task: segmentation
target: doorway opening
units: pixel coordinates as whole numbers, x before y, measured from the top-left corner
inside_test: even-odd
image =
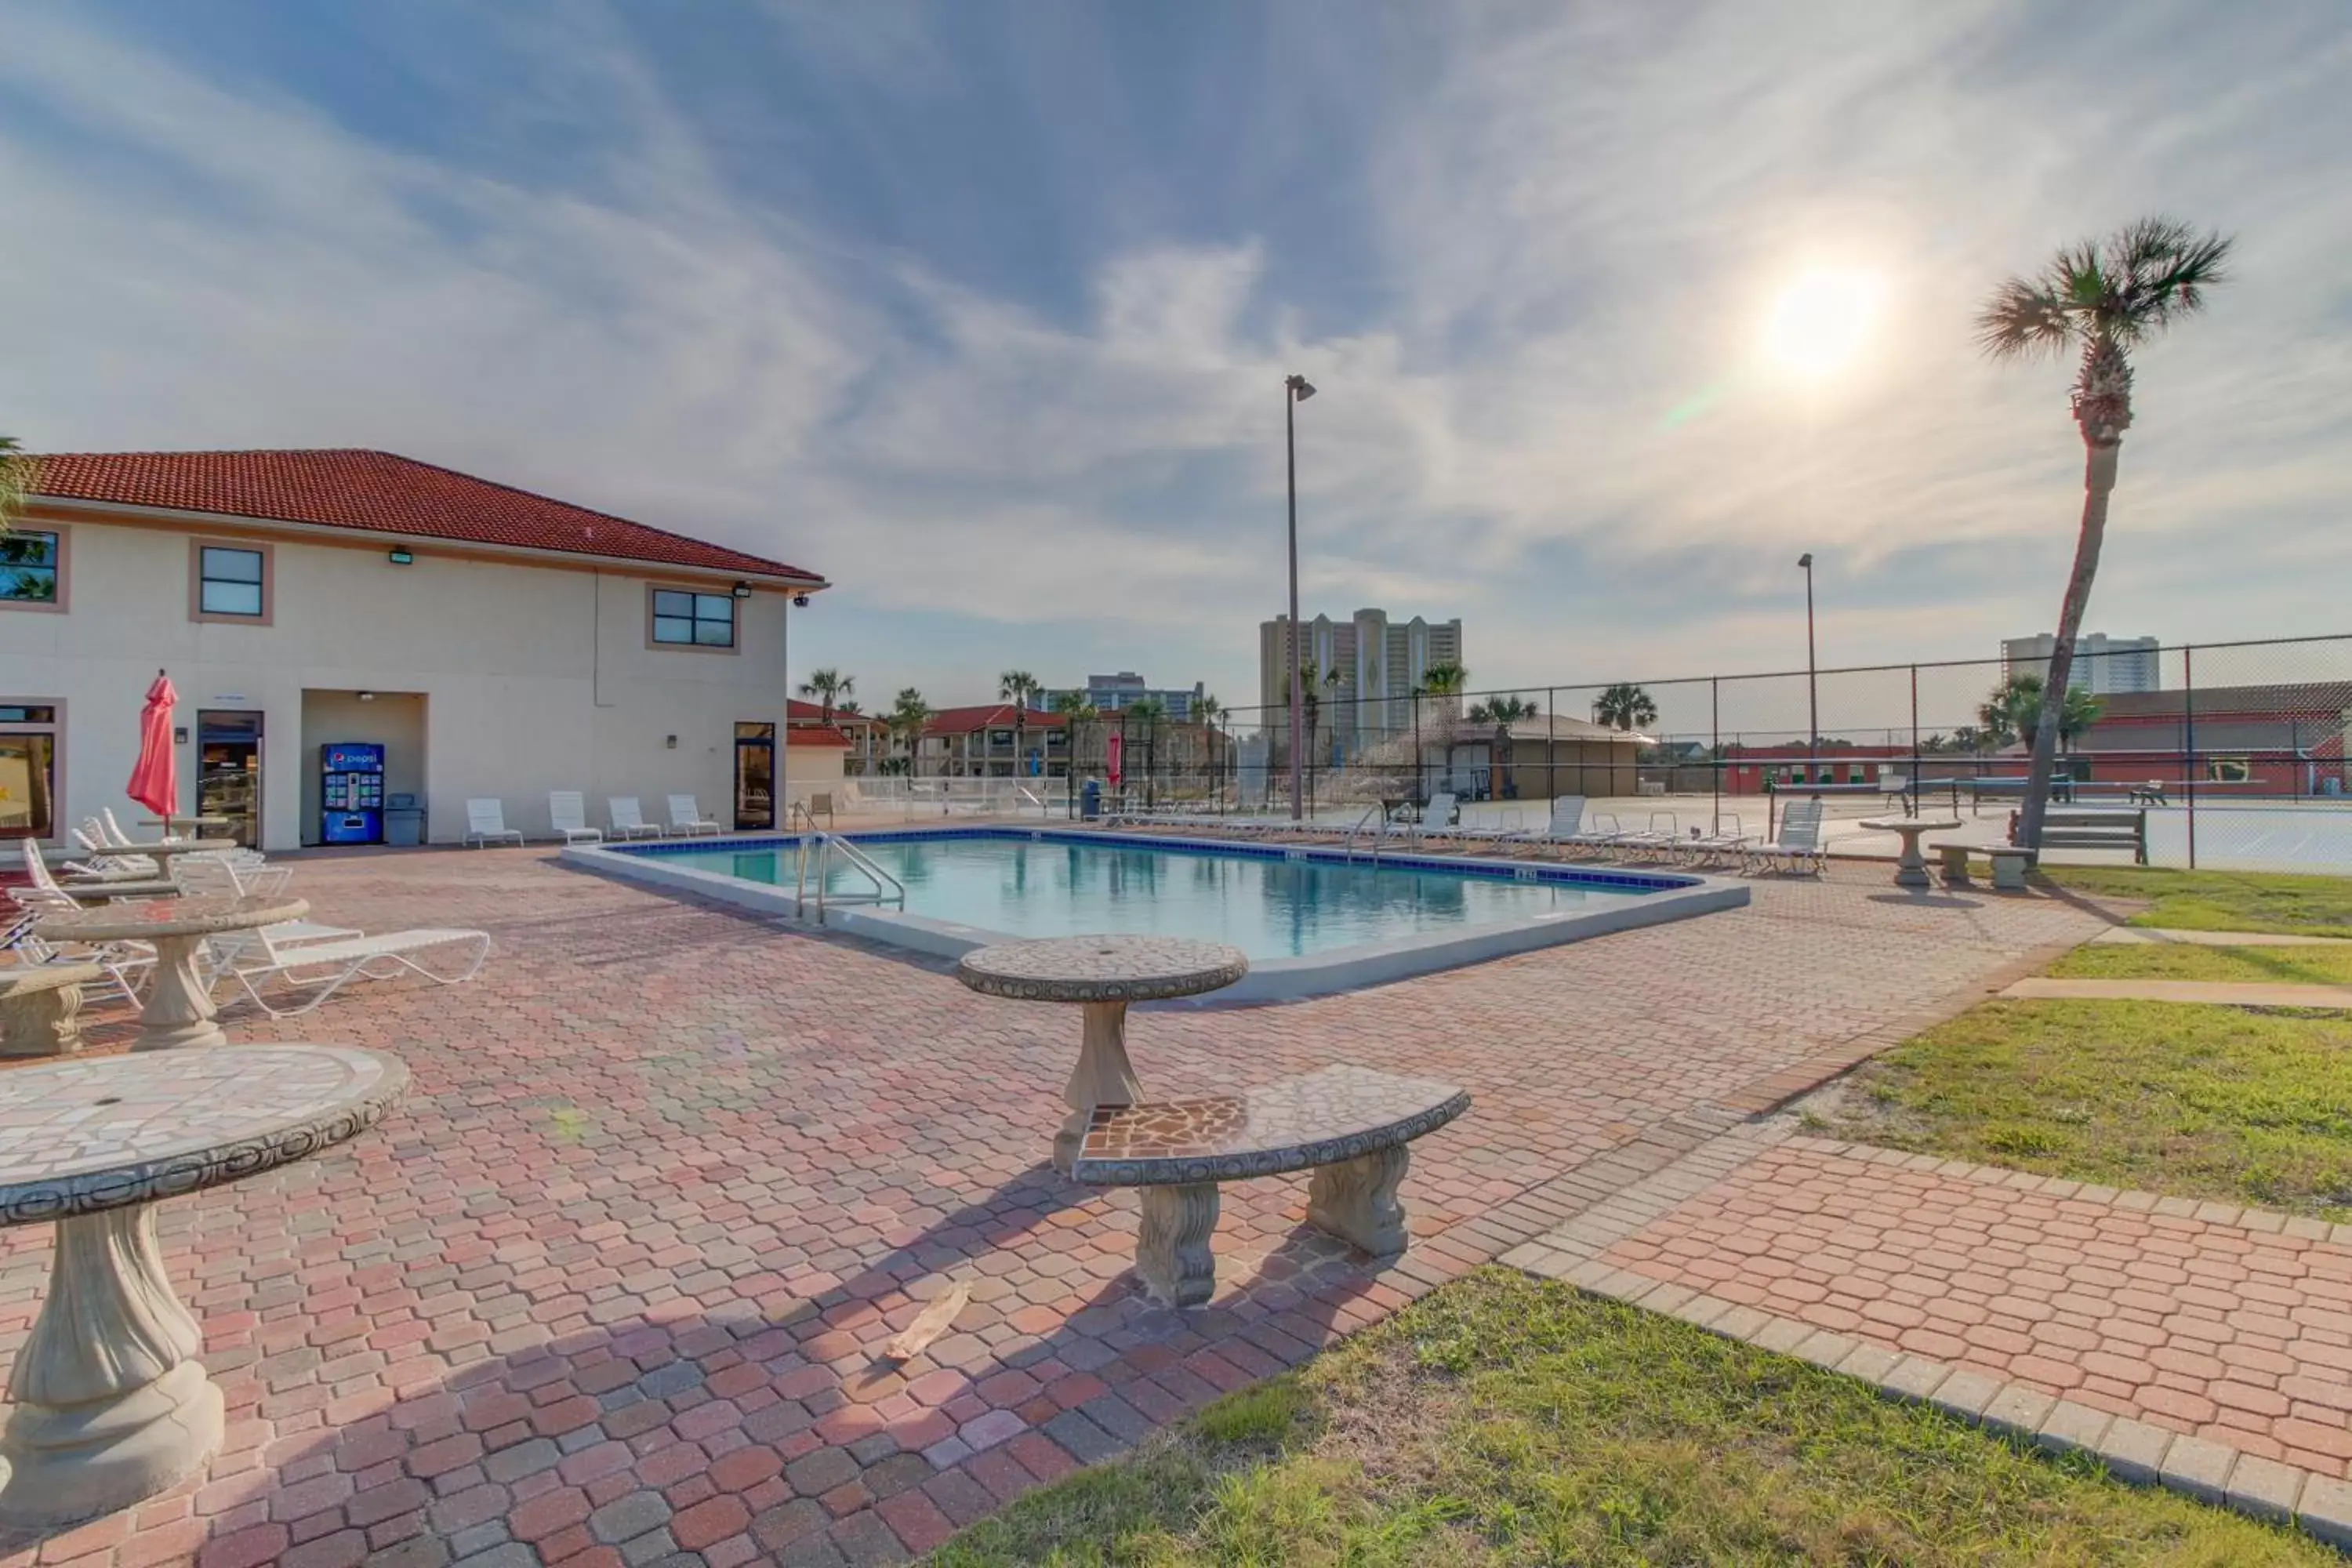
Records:
[[[199,815],[225,818],[225,825],[214,830],[247,847],[260,847],[263,717],[261,711],[242,710],[200,710],[198,713],[198,769],[195,806]]]
[[[775,826],[774,778],[775,724],[767,722],[738,721],[736,727],[734,826],[739,830],[765,830]]]

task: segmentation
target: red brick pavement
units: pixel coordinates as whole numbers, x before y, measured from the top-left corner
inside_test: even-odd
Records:
[[[1216,1302],[1180,1317],[1140,1300],[1129,1275],[1134,1199],[1072,1187],[1044,1164],[1078,1030],[1073,1010],[976,998],[931,965],[563,870],[540,851],[312,857],[297,879],[320,919],[367,928],[478,924],[498,942],[483,979],[453,991],[399,982],[353,987],[304,1020],[226,1014],[235,1037],[333,1040],[390,1048],[414,1069],[413,1099],[378,1131],[324,1157],[164,1207],[163,1244],[230,1406],[227,1445],[206,1474],[128,1513],[0,1555],[0,1564],[604,1563],[677,1552],[677,1563],[898,1561],[1038,1483],[1114,1452],[1227,1388],[1277,1370],[1559,1219],[1544,1183],[1607,1178],[1690,1107],[1728,1102],[1801,1064],[1850,1058],[1979,992],[2038,948],[2090,935],[2095,916],[2046,899],[1906,905],[1887,896],[1880,867],[1841,869],[1823,884],[1759,884],[1754,906],[1353,994],[1267,1008],[1144,1012],[1131,1026],[1138,1068],[1155,1092],[1210,1091],[1343,1060],[1458,1079],[1476,1096],[1470,1115],[1419,1143],[1407,1195],[1419,1246],[1381,1273],[1302,1226],[1305,1183],[1275,1179],[1226,1189]],[[0,1355],[12,1354],[38,1303],[47,1235],[33,1226],[0,1234]],[[951,1332],[904,1369],[878,1361],[876,1348],[956,1277],[974,1288]]]
[[[2352,1251],[2342,1227],[2175,1198],[2167,1199],[1923,1159],[1895,1165],[1847,1146],[1799,1138],[1773,1149],[1602,1254],[1602,1261],[1783,1316],[2030,1385],[2062,1397],[2342,1479],[2352,1458]]]

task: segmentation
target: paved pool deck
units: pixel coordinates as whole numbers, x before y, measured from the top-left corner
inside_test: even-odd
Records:
[[[479,925],[497,944],[481,979],[450,991],[405,981],[354,985],[307,1018],[224,1013],[232,1038],[352,1042],[399,1054],[415,1078],[407,1105],[370,1135],[312,1161],[163,1206],[163,1244],[228,1399],[229,1439],[206,1473],[128,1512],[43,1541],[0,1543],[0,1564],[404,1564],[892,1563],[920,1552],[1029,1488],[1122,1450],[1168,1421],[1559,1226],[1768,1108],[2002,985],[2103,927],[2103,912],[2072,897],[1896,894],[1880,866],[1835,867],[1822,881],[1759,879],[1752,906],[1361,992],[1271,1007],[1137,1014],[1129,1049],[1154,1093],[1215,1092],[1341,1061],[1459,1082],[1475,1097],[1468,1115],[1420,1142],[1404,1192],[1417,1243],[1402,1261],[1379,1267],[1305,1226],[1303,1178],[1244,1183],[1225,1190],[1215,1302],[1182,1315],[1149,1305],[1129,1273],[1135,1198],[1073,1186],[1045,1162],[1074,1047],[1067,1009],[973,997],[934,963],[575,873],[536,848],[304,856],[294,884],[319,920],[366,929]],[[0,1235],[0,1363],[22,1340],[47,1272],[42,1228]],[[958,1279],[972,1295],[948,1334],[902,1368],[878,1347]],[[102,1048],[128,1039],[121,1009],[97,1011]]]

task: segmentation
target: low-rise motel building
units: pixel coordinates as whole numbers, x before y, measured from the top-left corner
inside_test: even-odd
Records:
[[[460,842],[469,798],[499,798],[508,825],[535,837],[551,834],[549,792],[583,791],[592,825],[604,825],[609,796],[636,795],[648,821],[665,820],[667,795],[691,793],[705,816],[743,829],[774,826],[782,802],[808,793],[793,763],[785,659],[792,616],[828,583],[814,572],[390,453],[365,449],[69,454],[40,458],[31,497],[0,545],[0,864],[24,838],[65,850],[72,827],[108,806],[124,820],[143,696],[160,668],[173,681],[182,812],[222,816],[240,841],[273,851],[329,842]],[[830,735],[819,773],[839,779],[841,745]]]

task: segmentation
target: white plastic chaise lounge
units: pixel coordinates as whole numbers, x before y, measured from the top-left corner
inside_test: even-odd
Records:
[[[663,831],[659,826],[644,820],[638,796],[608,797],[609,837],[622,839],[662,837]]]
[[[1750,872],[1771,867],[1784,867],[1793,872],[1810,868],[1812,874],[1820,874],[1825,868],[1825,851],[1822,842],[1823,801],[1818,797],[1792,802],[1783,809],[1778,835],[1771,843],[1752,845],[1742,850],[1743,868]]]
[[[1439,792],[1431,796],[1413,825],[1412,839],[1416,845],[1440,839],[1452,840],[1458,838],[1453,822],[1457,813],[1457,796],[1452,792]]]
[[[1582,819],[1587,801],[1584,795],[1556,796],[1550,801],[1549,820],[1539,826],[1526,828],[1507,836],[1503,841],[1514,854],[1526,850],[1557,849],[1570,847],[1582,829]]]
[[[467,830],[461,842],[462,846],[486,847],[493,841],[509,841],[520,847],[526,842],[520,830],[509,828],[504,823],[502,800],[496,798],[470,799],[467,801]]]
[[[673,836],[719,835],[724,831],[719,823],[702,816],[695,797],[691,795],[672,795],[667,797],[670,819],[669,833]]]
[[[567,846],[575,843],[602,844],[604,837],[602,831],[586,825],[584,795],[577,791],[551,791],[549,795],[551,823],[553,829]]]
[[[425,928],[371,936],[356,933],[320,937],[311,931],[290,926],[223,934],[206,939],[215,977],[235,978],[256,1005],[276,1018],[310,1012],[352,978],[393,978],[405,969],[440,984],[457,984],[475,977],[487,960],[490,941],[488,933],[475,930]],[[462,944],[471,947],[461,973],[438,973],[410,954]],[[281,980],[296,990],[299,999],[290,1006],[276,1005],[262,991],[271,980]]]
[[[152,945],[143,942],[114,942],[55,945],[35,934],[36,922],[43,914],[79,909],[69,898],[35,889],[12,889],[9,903],[0,903],[0,950],[14,953],[16,963],[28,965],[89,963],[102,970],[130,1005],[139,1005],[140,997],[134,975],[151,973],[157,960]]]
[[[1737,814],[1729,814],[1727,817],[1719,819],[1714,831],[1703,834],[1685,841],[1683,847],[1694,865],[1722,862],[1742,858],[1755,842],[1754,837],[1746,833],[1743,821]],[[1720,825],[1725,819],[1730,824],[1727,830]]]

